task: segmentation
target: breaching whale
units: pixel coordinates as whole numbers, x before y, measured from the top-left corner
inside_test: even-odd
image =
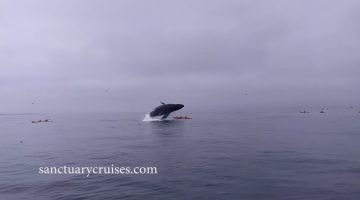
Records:
[[[160,103],[163,104],[153,109],[154,110],[150,112],[150,117],[153,117],[162,116],[162,120],[167,118],[170,114],[170,113],[181,109],[185,106],[182,104],[167,104],[163,102]]]

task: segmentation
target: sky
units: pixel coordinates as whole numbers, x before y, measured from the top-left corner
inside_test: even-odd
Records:
[[[312,1],[300,0],[186,0],[79,0],[75,1],[69,0],[0,0],[0,113],[47,112],[116,112],[127,111],[146,112],[159,105],[159,100],[169,103],[184,103],[186,111],[199,110],[240,110],[247,107],[286,106],[315,106],[338,105],[343,106],[358,105],[360,101],[360,0],[316,0]]]

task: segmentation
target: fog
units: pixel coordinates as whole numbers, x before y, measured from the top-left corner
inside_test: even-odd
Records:
[[[355,0],[332,1],[326,0],[307,1],[301,0],[240,0],[214,1],[210,0],[180,1],[115,0],[41,1],[0,0],[0,92],[1,96],[0,113],[39,112],[69,112],[76,111],[93,112],[148,111],[159,104],[159,100],[170,103],[184,103],[186,111],[199,110],[240,110],[247,107],[288,106],[357,106],[360,101],[360,55],[360,2]]]

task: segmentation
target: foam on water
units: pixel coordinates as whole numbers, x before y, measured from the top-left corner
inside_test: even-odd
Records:
[[[167,121],[172,121],[172,119],[168,119],[154,118],[150,117],[149,113],[148,115],[147,113],[145,117],[143,120],[143,122],[152,122]]]
[[[157,118],[153,118],[149,116],[151,115],[147,114],[146,113],[145,119],[144,117],[143,122],[149,122],[158,121],[162,121],[164,120]]]

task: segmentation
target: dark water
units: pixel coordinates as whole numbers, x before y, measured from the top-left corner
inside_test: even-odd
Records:
[[[243,112],[226,114],[216,113],[201,113],[193,114],[194,120],[166,122],[141,122],[143,114],[131,113],[107,114],[39,115],[0,115],[0,199],[122,199],[263,199],[277,200],[286,199],[310,199],[323,200],[336,199],[356,200],[360,199],[360,114],[346,110],[337,112],[301,114],[294,112]],[[40,175],[37,170],[41,166],[101,166],[113,164],[123,166],[157,166],[158,175],[92,175],[88,178],[84,175]],[[31,124],[30,120],[52,118],[55,122],[51,123]]]

